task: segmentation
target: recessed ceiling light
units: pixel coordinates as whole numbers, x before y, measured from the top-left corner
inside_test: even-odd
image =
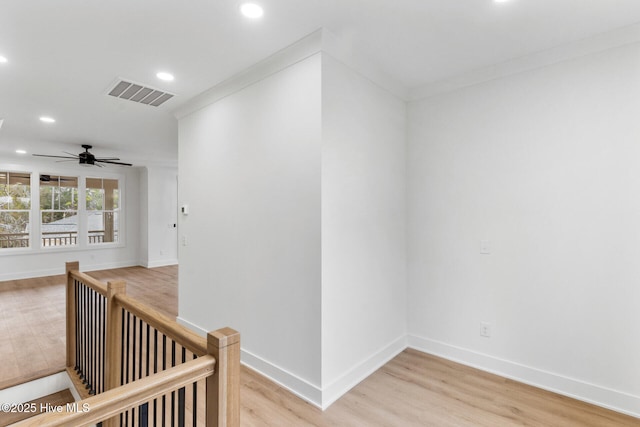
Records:
[[[9,60],[5,57],[1,55],[0,56],[0,63],[7,63],[8,61]]]
[[[26,154],[27,152],[26,150],[18,149],[14,151],[18,154]]]
[[[172,74],[165,72],[159,72],[156,74],[157,78],[158,78],[165,81],[172,81],[174,80],[174,76]]]
[[[264,12],[262,7],[260,5],[253,3],[243,3],[240,9],[242,14],[247,18],[256,19],[262,17]]]
[[[50,117],[45,116],[41,116],[43,117],[40,117],[40,121],[41,121],[45,123],[54,123],[56,120]]]
[[[505,3],[511,0],[494,0],[495,3]]]

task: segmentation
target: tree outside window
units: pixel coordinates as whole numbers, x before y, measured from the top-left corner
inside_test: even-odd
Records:
[[[78,177],[47,175],[41,174],[40,179],[40,201],[42,246],[46,247],[57,246],[70,246],[77,245],[78,227]]]
[[[117,179],[86,178],[86,208],[88,223],[88,243],[93,244],[118,242],[119,232],[120,193]]]
[[[30,216],[31,202],[30,173],[23,172],[19,173],[0,171],[0,249],[13,248],[24,248],[29,247],[30,235]]]

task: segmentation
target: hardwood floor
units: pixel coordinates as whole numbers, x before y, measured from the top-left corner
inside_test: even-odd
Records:
[[[0,389],[43,376],[58,372],[64,366],[65,358],[63,351],[65,343],[64,275],[35,279],[0,282]]]
[[[242,367],[241,401],[243,426],[431,426],[445,427],[490,426],[552,426],[585,427],[640,426],[640,420],[525,385],[432,356],[408,349],[380,369],[323,412],[246,367]],[[0,282],[0,388],[64,369],[64,275],[45,278]],[[129,294],[173,317],[177,315],[177,267],[153,268],[132,267],[88,273],[101,281],[123,280],[127,282]]]
[[[66,276],[61,275],[30,279],[0,282],[0,389],[59,372],[65,368],[65,292],[64,287]],[[149,269],[133,267],[90,272],[88,274],[105,283],[110,280],[126,280],[128,293],[167,315],[175,318],[178,309],[177,286],[177,266]]]
[[[495,427],[503,426],[582,427],[640,426],[640,420],[516,382],[413,350],[407,349],[391,361],[355,387],[324,412],[302,401],[263,377],[245,368],[242,373],[241,408],[242,426],[380,426]]]

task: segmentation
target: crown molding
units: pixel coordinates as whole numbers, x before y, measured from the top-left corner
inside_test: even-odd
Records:
[[[191,99],[174,111],[175,117],[179,120],[242,89],[268,77],[321,51],[323,30],[319,29],[290,45],[286,47],[239,73],[205,91]]]
[[[339,38],[324,28],[320,28],[308,35],[237,74],[205,91],[191,99],[173,112],[174,116],[179,120],[217,101],[318,53],[324,52],[335,58],[384,89],[404,100],[407,100],[407,90],[402,84],[374,66],[365,59],[355,54],[351,43],[347,40]]]
[[[464,73],[448,78],[436,81],[410,90],[408,101],[415,101],[431,97],[443,93],[528,71],[540,68],[561,62],[623,46],[640,42],[640,23],[615,30],[548,49]]]

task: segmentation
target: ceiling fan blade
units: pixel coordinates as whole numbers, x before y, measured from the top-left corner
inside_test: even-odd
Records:
[[[70,153],[65,151],[62,152],[64,153],[74,157],[75,158],[79,158],[77,154]]]
[[[102,160],[96,159],[95,162],[100,162],[104,163],[120,165],[127,166],[132,166],[132,164],[128,163],[119,162],[107,160]]]
[[[56,161],[56,163],[66,162],[77,161],[77,159],[73,158],[74,159],[70,158],[69,159],[61,160]]]
[[[77,160],[77,157],[61,156],[49,155],[33,154],[33,156],[42,157],[58,158],[71,159]]]
[[[121,159],[119,158],[97,158],[96,156],[95,160],[98,161],[117,161]]]

